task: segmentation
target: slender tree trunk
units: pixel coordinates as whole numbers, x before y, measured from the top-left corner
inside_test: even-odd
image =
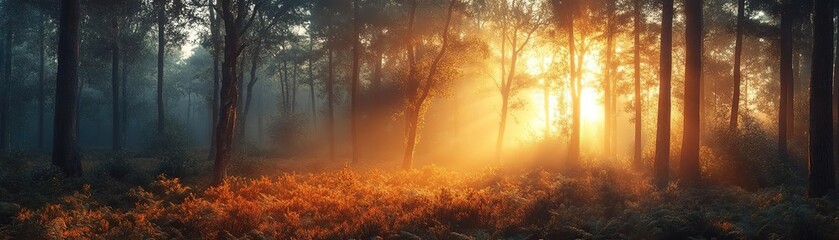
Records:
[[[9,19],[7,23],[8,28],[6,31],[5,54],[4,83],[2,87],[2,99],[0,99],[0,152],[8,152],[10,149],[9,115],[10,95],[12,84],[11,78],[12,76],[13,48],[12,46],[14,41],[15,35],[13,32],[13,28],[11,24],[11,19]]]
[[[192,93],[188,93],[187,96],[187,102],[186,121],[186,127],[188,128],[192,126],[191,123],[192,104]]]
[[[834,149],[839,150],[839,129],[839,17],[834,24],[834,31],[835,29],[834,36],[835,40],[834,44],[834,58],[833,62],[834,66],[833,71],[833,92],[834,134]],[[835,162],[839,168],[839,152],[834,152],[836,158]],[[834,6],[834,14],[839,14],[839,3]],[[839,169],[836,170],[839,172]]]
[[[633,163],[636,167],[640,167],[643,164],[642,153],[643,144],[642,139],[642,133],[643,121],[642,110],[641,81],[640,76],[641,72],[640,63],[640,50],[641,14],[641,5],[640,0],[634,0],[633,3],[634,25],[633,29],[634,41],[633,57],[634,65],[634,94],[635,122]]]
[[[670,136],[671,114],[671,89],[672,67],[672,35],[673,13],[674,0],[664,0],[662,10],[661,42],[660,53],[660,70],[659,75],[660,79],[658,108],[656,144],[654,168],[656,184],[660,187],[666,186],[670,177],[669,163],[670,157]]]
[[[733,92],[730,117],[729,128],[732,133],[737,130],[739,112],[741,79],[741,55],[742,57],[743,26],[745,18],[745,0],[738,0],[738,13],[736,30],[735,51],[734,55]]]
[[[511,45],[513,49],[511,49],[510,62],[508,74],[505,81],[502,85],[502,106],[499,127],[499,129],[496,146],[496,156],[497,162],[501,162],[502,153],[505,134],[506,129],[506,125],[509,109],[509,99],[512,94],[512,86],[515,75],[517,61],[518,59],[518,52],[516,48],[516,42],[514,37]]]
[[[308,76],[310,91],[310,99],[312,114],[312,120],[313,128],[314,132],[317,132],[317,113],[316,109],[315,90],[313,70],[314,66],[312,60],[313,56],[309,56],[307,59]],[[313,40],[310,35],[309,49],[310,53],[313,53]]]
[[[550,139],[551,136],[550,133],[551,120],[550,115],[550,98],[551,94],[550,83],[547,79],[545,79],[543,89],[543,105],[545,117],[545,122],[544,137],[546,141]],[[459,100],[456,97],[455,100]],[[455,105],[458,106],[460,105]]]
[[[76,130],[79,86],[78,75],[81,11],[80,0],[61,0],[58,35],[57,70],[54,128],[53,151],[52,162],[62,170],[66,176],[82,176],[82,171]]]
[[[121,128],[120,130],[124,145],[128,145],[128,125],[129,121],[128,118],[129,114],[127,92],[128,66],[127,68],[128,63],[126,60],[125,55],[122,55],[122,67],[121,79],[122,77],[120,94],[121,96]]]
[[[791,97],[789,89],[791,88],[793,75],[792,64],[792,49],[793,45],[792,34],[792,23],[793,19],[791,6],[794,4],[791,0],[785,0],[781,15],[780,32],[781,36],[780,65],[780,107],[778,112],[779,122],[778,132],[779,136],[778,143],[778,148],[781,156],[785,158],[787,153],[788,131],[789,121],[787,111]]]
[[[836,189],[835,182],[835,171],[834,162],[832,110],[830,103],[832,99],[831,88],[833,58],[832,54],[834,49],[833,34],[833,10],[834,0],[816,0],[814,9],[813,22],[814,29],[812,65],[810,88],[811,92],[810,97],[809,162],[809,176],[808,195],[812,197],[823,197],[831,190]]]
[[[700,180],[699,151],[700,131],[700,105],[702,100],[699,92],[701,85],[702,55],[701,51],[703,38],[702,33],[702,0],[686,0],[685,5],[685,12],[686,28],[685,32],[686,42],[685,79],[684,120],[685,121],[683,135],[681,160],[679,170],[681,179],[686,182],[695,183]]]
[[[612,157],[612,138],[614,134],[612,127],[612,116],[613,112],[612,105],[613,92],[612,87],[612,57],[614,48],[613,47],[613,38],[614,32],[613,28],[614,2],[612,1],[607,1],[606,5],[607,17],[605,34],[607,39],[606,44],[606,57],[604,67],[604,113],[604,148],[606,156]]]
[[[40,39],[38,43],[39,47],[39,69],[38,92],[39,90],[38,99],[38,149],[43,151],[45,148],[45,131],[44,127],[45,105],[45,100],[46,96],[45,89],[45,66],[46,62],[45,55],[45,48],[46,44],[45,39],[45,26],[46,22],[45,15],[41,13],[41,22],[38,29]]]
[[[246,135],[246,129],[247,119],[249,112],[253,96],[253,88],[258,80],[256,74],[258,63],[259,55],[259,51],[261,51],[260,44],[256,44],[254,49],[252,53],[252,57],[250,73],[250,80],[247,86],[247,92],[246,96],[244,109],[242,114],[241,127],[240,132],[242,140],[244,140]]]
[[[215,0],[209,0],[209,8],[208,6],[211,26],[211,38],[213,51],[212,53],[213,57],[212,98],[212,102],[210,105],[211,109],[210,142],[211,142],[208,157],[209,160],[214,160],[216,151],[215,149],[217,141],[216,138],[216,132],[220,111],[220,74],[219,65],[220,67],[221,44],[219,35],[220,27],[219,19],[216,15],[215,9],[213,8]]]
[[[122,147],[120,112],[120,79],[119,72],[120,50],[119,44],[115,42],[111,45],[112,55],[112,80],[111,84],[112,96],[112,151],[120,151]]]
[[[568,35],[569,58],[570,68],[570,86],[572,94],[572,131],[569,143],[568,158],[566,166],[570,171],[578,168],[580,159],[580,137],[581,97],[580,99],[581,92],[579,80],[577,78],[577,69],[575,61],[576,51],[575,46],[574,15],[569,13],[568,18],[569,24],[567,33]]]
[[[334,95],[333,91],[334,76],[333,51],[330,46],[328,50],[328,75],[326,84],[327,98],[327,126],[329,150],[329,160],[334,162],[335,158],[335,140],[334,117]]]
[[[351,98],[351,117],[352,157],[352,163],[357,163],[360,157],[359,138],[359,131],[358,126],[360,106],[359,101],[360,61],[361,55],[360,33],[361,23],[359,20],[359,0],[353,0],[353,10],[354,14],[353,21],[353,36],[354,34],[352,54],[353,55],[352,70],[352,74],[350,98]]]
[[[157,93],[156,97],[157,109],[157,132],[162,134],[165,129],[164,96],[163,88],[164,74],[165,43],[165,25],[167,21],[165,13],[166,2],[162,0],[157,0],[158,2],[157,22],[158,28],[158,41],[157,64]]]

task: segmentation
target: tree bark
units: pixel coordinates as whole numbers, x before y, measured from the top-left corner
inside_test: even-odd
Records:
[[[605,35],[606,33],[606,57],[604,67],[604,105],[603,103],[604,111],[604,148],[606,156],[612,157],[612,138],[614,134],[612,127],[612,116],[613,112],[612,105],[613,92],[612,87],[612,59],[614,50],[613,45],[614,28],[613,24],[614,12],[614,1],[607,1],[606,5],[607,17]]]
[[[671,89],[672,67],[672,38],[673,12],[674,0],[664,0],[662,8],[662,16],[660,56],[660,70],[659,75],[660,79],[657,124],[656,145],[654,167],[656,185],[663,187],[667,185],[670,177],[669,163],[670,157],[670,136],[671,114]]]
[[[686,52],[685,67],[684,126],[681,158],[679,171],[681,180],[690,183],[697,183],[700,179],[699,151],[700,131],[700,105],[702,100],[700,94],[702,62],[701,64],[702,54],[702,0],[686,0],[684,4],[686,25],[685,35],[686,39]]]
[[[640,76],[641,72],[640,63],[640,49],[641,13],[641,5],[640,0],[633,0],[633,13],[634,25],[633,29],[634,41],[633,57],[634,65],[634,96],[635,122],[633,162],[635,167],[639,167],[643,164],[642,153],[643,144],[642,141],[642,133],[643,121],[642,110],[641,81]],[[617,107],[613,107],[613,111],[615,111]]]
[[[794,3],[790,0],[785,0],[781,15],[780,32],[781,45],[780,56],[780,102],[778,114],[779,119],[778,134],[779,134],[778,145],[779,152],[782,158],[786,158],[787,150],[789,120],[787,112],[791,102],[791,91],[793,79],[792,58],[793,50],[792,29],[793,13],[791,8]]]
[[[442,41],[440,50],[434,58],[425,77],[425,83],[421,91],[414,91],[408,92],[409,100],[406,110],[406,120],[407,124],[406,135],[406,145],[403,166],[404,169],[412,169],[414,150],[417,140],[417,134],[422,113],[427,100],[434,85],[434,78],[438,69],[438,66],[441,60],[446,54],[449,43],[449,31],[452,17],[457,0],[451,0],[448,7],[448,11],[444,27],[441,35]],[[408,45],[409,59],[409,72],[416,73],[414,58],[414,45],[413,32],[415,16],[417,5],[416,1],[413,0],[410,12]],[[419,83],[415,76],[411,75],[410,79],[417,87]],[[419,88],[413,88],[413,90],[419,90]]]
[[[209,0],[209,7],[208,7],[211,26],[211,38],[213,51],[212,55],[213,59],[212,96],[212,103],[208,104],[211,106],[211,124],[210,129],[211,139],[210,150],[208,156],[209,161],[215,158],[216,135],[216,131],[220,112],[220,74],[219,67],[221,60],[220,61],[221,50],[221,44],[219,36],[220,26],[219,19],[216,15],[214,7],[214,0]]]
[[[74,177],[82,175],[82,170],[76,133],[79,85],[78,75],[80,33],[80,23],[81,13],[80,0],[61,0],[58,36],[57,72],[54,127],[53,151],[52,162],[62,170],[65,175]]]
[[[352,68],[352,74],[350,98],[351,98],[351,125],[352,163],[357,163],[360,157],[359,138],[359,131],[358,126],[360,106],[359,101],[360,61],[361,55],[360,33],[361,23],[359,20],[359,0],[353,0],[353,36],[354,34],[352,53],[353,57]]]
[[[38,149],[43,151],[45,148],[44,126],[45,108],[45,100],[46,96],[45,89],[45,66],[46,62],[45,53],[45,48],[46,44],[45,39],[45,29],[46,19],[45,15],[41,12],[41,21],[39,24],[38,33],[40,38],[38,43],[39,47],[39,60],[38,97]]]
[[[120,79],[119,72],[120,50],[119,44],[114,40],[116,42],[111,45],[112,55],[112,80],[111,84],[112,96],[112,150],[117,151],[121,150],[122,146],[120,111]]]
[[[833,34],[833,0],[815,0],[813,20],[814,28],[812,66],[810,88],[811,92],[810,96],[809,157],[809,175],[808,196],[813,197],[821,197],[826,195],[830,190],[835,189],[835,177],[833,140],[832,108],[830,103],[832,99],[831,88],[833,58],[832,54],[834,49]]]
[[[333,85],[334,81],[334,76],[333,51],[330,47],[327,51],[328,51],[328,75],[326,84],[327,98],[327,126],[329,150],[329,160],[334,162],[335,158],[335,139],[334,116],[334,101],[335,101]]]
[[[157,130],[160,135],[165,129],[164,96],[163,88],[164,74],[165,43],[165,31],[166,17],[165,12],[166,2],[163,0],[157,0],[158,2],[157,10],[158,40],[157,65],[157,93],[156,97],[157,111]]]
[[[568,16],[568,24],[569,24],[567,32],[568,37],[569,59],[570,86],[572,95],[572,131],[569,143],[568,157],[566,167],[569,170],[574,170],[579,167],[580,155],[580,137],[581,97],[580,85],[577,74],[577,69],[575,61],[576,49],[575,43],[574,20],[574,15],[572,11]]]
[[[12,54],[15,35],[13,31],[14,27],[11,25],[12,20],[8,18],[6,26],[8,27],[6,31],[5,53],[4,82],[2,88],[2,99],[0,99],[0,152],[7,152],[10,150],[9,113],[10,98],[12,70],[13,54]]]
[[[121,96],[121,128],[120,130],[124,145],[128,145],[128,132],[129,114],[127,92],[128,65],[128,63],[124,55],[122,55],[122,68],[121,79],[122,77],[120,94]]]
[[[222,65],[221,108],[219,120],[216,130],[216,152],[212,185],[218,185],[222,184],[227,174],[227,166],[230,160],[232,152],[232,144],[237,123],[237,109],[239,98],[239,81],[237,73],[238,59],[245,47],[240,42],[245,30],[244,25],[248,15],[248,8],[244,1],[237,1],[236,12],[238,16],[234,16],[231,4],[232,0],[220,0],[220,9],[225,28],[224,61]]]
[[[313,68],[314,68],[312,59],[314,54],[313,48],[314,42],[310,34],[309,45],[309,51],[311,55],[307,58],[308,77],[310,89],[310,99],[312,114],[312,123],[314,132],[317,132],[317,114],[316,110],[315,91]]]
[[[253,88],[259,79],[256,76],[259,58],[260,44],[256,44],[254,48],[252,53],[252,57],[250,73],[250,80],[247,85],[247,92],[246,96],[244,109],[242,115],[241,127],[240,131],[241,137],[244,140],[246,136],[246,129],[247,119],[251,104],[253,96]]]
[[[742,40],[743,42],[743,26],[745,19],[745,0],[738,0],[738,13],[736,30],[735,49],[734,58],[733,89],[732,106],[730,115],[729,130],[733,133],[737,130],[738,122],[740,100],[741,74]]]

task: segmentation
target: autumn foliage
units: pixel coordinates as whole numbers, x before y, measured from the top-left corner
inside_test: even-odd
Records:
[[[177,179],[160,175],[150,186],[132,188],[121,200],[134,202],[133,207],[114,207],[94,197],[96,190],[87,185],[79,191],[38,209],[22,209],[12,224],[2,229],[2,234],[14,238],[37,239],[145,239],[149,238],[210,239],[351,239],[368,239],[376,237],[387,239],[524,239],[661,238],[707,237],[749,239],[783,238],[787,236],[803,236],[835,240],[839,235],[839,202],[834,199],[809,199],[802,197],[803,188],[774,188],[752,193],[736,188],[711,187],[699,189],[680,189],[674,184],[664,190],[656,190],[643,175],[612,167],[590,167],[585,175],[572,177],[541,170],[513,174],[491,169],[469,173],[454,172],[434,167],[391,173],[374,170],[362,173],[348,169],[316,174],[287,174],[273,178],[231,178],[220,186],[201,189],[184,185]]]

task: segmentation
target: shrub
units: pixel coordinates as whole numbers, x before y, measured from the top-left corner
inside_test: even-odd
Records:
[[[287,154],[293,155],[296,154],[306,146],[307,138],[307,119],[300,114],[280,114],[272,118],[270,126],[270,137],[274,144],[280,147]]]

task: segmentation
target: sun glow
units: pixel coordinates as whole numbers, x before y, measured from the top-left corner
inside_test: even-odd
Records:
[[[553,56],[543,55],[545,51],[531,51],[525,58],[525,72],[533,78],[538,79],[528,93],[528,99],[530,107],[530,117],[529,128],[543,134],[547,126],[549,133],[556,134],[561,126],[566,125],[570,126],[572,109],[571,103],[572,99],[568,86],[568,73],[562,74],[551,73],[556,68]],[[603,94],[599,90],[602,81],[601,76],[601,68],[598,51],[589,51],[584,58],[580,76],[581,84],[581,122],[582,138],[593,138],[602,133],[602,127],[604,120]]]

